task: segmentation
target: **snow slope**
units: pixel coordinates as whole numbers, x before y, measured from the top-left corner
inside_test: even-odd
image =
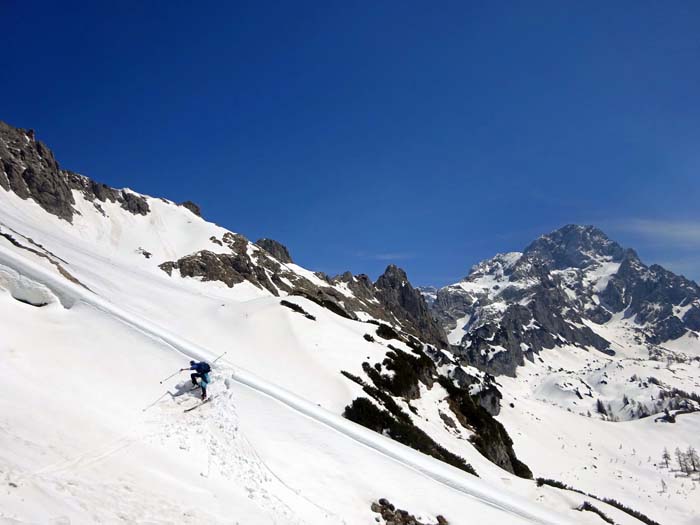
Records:
[[[604,395],[607,403],[620,403],[623,393],[634,399],[634,388],[638,389],[637,397],[648,402],[654,391],[634,383],[633,388],[624,388],[631,375],[664,377],[671,375],[697,387],[698,363],[676,364],[670,372],[657,363],[654,370],[648,360],[621,360],[572,347],[567,349],[545,350],[541,359],[520,368],[517,379],[504,377],[497,378],[503,393],[503,409],[498,418],[511,432],[517,454],[528,464],[536,465],[537,475],[561,481],[573,487],[598,496],[617,499],[661,523],[696,525],[700,522],[699,477],[682,475],[676,467],[667,468],[662,463],[663,448],[686,450],[689,445],[698,448],[700,432],[700,412],[677,416],[675,424],[656,422],[655,417],[617,422],[601,420],[595,410],[595,400]],[[584,383],[592,388],[593,397],[588,396]],[[577,388],[582,395],[582,399],[574,393]],[[663,490],[662,479],[668,488]]]
[[[596,515],[574,511],[584,498],[554,492],[508,474],[489,463],[466,441],[458,452],[476,467],[482,478],[476,478],[347,421],[339,415],[360,389],[340,374],[340,369],[358,373],[365,358],[381,359],[387,347],[362,339],[368,325],[339,317],[304,299],[293,298],[318,319],[314,322],[279,305],[279,298],[246,282],[231,289],[221,284],[169,277],[157,267],[159,257],[173,258],[201,248],[210,236],[221,236],[225,232],[173,204],[149,198],[152,213],[138,217],[106,202],[104,217],[75,196],[81,213],[72,226],[43,212],[37,205],[0,190],[0,228],[15,239],[0,238],[0,304],[3,327],[0,360],[7,393],[0,400],[0,474],[6,483],[0,495],[0,519],[8,523],[135,523],[367,523],[375,517],[369,504],[382,496],[431,523],[441,513],[452,523],[598,523]],[[172,397],[187,387],[185,373],[161,384],[160,380],[187,364],[189,358],[212,359],[226,350],[227,355],[216,364],[211,403],[184,414],[183,409],[197,402],[190,393]]]
[[[541,237],[522,253],[500,254],[473,267],[466,279],[434,292],[433,308],[449,332],[449,340],[467,360],[496,375],[499,390],[503,395],[501,413],[496,417],[510,433],[516,454],[539,476],[563,482],[582,491],[618,500],[661,523],[697,524],[700,511],[696,492],[700,475],[682,473],[675,458],[668,467],[661,461],[665,447],[673,456],[674,450],[700,449],[700,336],[690,314],[697,308],[697,285],[656,266],[646,267],[632,250],[625,250],[595,228],[571,225]],[[665,422],[679,412],[675,423]],[[547,337],[532,337],[539,332]]]

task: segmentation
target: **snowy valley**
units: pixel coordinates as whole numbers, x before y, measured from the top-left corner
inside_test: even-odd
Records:
[[[349,272],[333,278],[298,266],[284,245],[266,238],[256,242],[202,219],[198,206],[114,189],[62,168],[33,132],[0,123],[0,303],[2,326],[0,365],[6,388],[0,404],[0,523],[221,523],[566,524],[700,524],[699,473],[689,452],[700,446],[700,287],[657,266],[649,266],[593,227],[568,226],[538,239],[523,251],[501,255],[477,265],[462,282],[421,294],[394,265],[375,281]],[[164,381],[192,359],[214,361],[210,402],[185,413],[201,401],[188,390],[189,376],[184,372]],[[663,462],[664,448],[673,456],[677,448],[689,461],[683,473],[675,457]]]

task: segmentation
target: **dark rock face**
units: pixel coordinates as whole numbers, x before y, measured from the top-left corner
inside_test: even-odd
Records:
[[[291,291],[288,285],[281,281],[277,274],[273,282],[265,271],[265,265],[256,264],[247,253],[248,240],[241,235],[226,233],[221,241],[231,249],[231,253],[216,253],[205,250],[184,257],[176,261],[163,262],[159,267],[171,276],[173,269],[178,269],[182,277],[189,277],[198,278],[204,281],[220,281],[231,287],[247,280],[255,285],[266,289],[277,297],[280,289]],[[270,260],[264,262],[275,271],[279,271],[279,265]]]
[[[479,386],[477,394],[472,394],[472,398],[478,400],[478,404],[493,416],[497,416],[500,412],[502,395],[493,383],[494,377],[487,374],[484,381],[468,373],[461,367],[455,367],[448,376],[458,388],[468,392],[473,385]]]
[[[435,302],[433,308],[442,325],[450,329],[454,328],[457,320],[465,316],[467,312],[471,311],[475,300],[467,293],[459,289],[449,290],[445,289],[441,289],[437,292]]]
[[[387,525],[427,525],[405,510],[397,508],[385,498],[381,498],[377,501],[373,502],[370,507],[373,512],[380,515],[376,519],[378,523],[380,519]],[[449,525],[449,523],[443,515],[437,515],[435,525]]]
[[[410,404],[411,400],[419,399],[422,389],[438,388],[437,383],[446,390],[451,414],[442,414],[441,418],[448,428],[463,429],[469,432],[470,440],[484,456],[507,471],[523,477],[532,477],[529,469],[517,459],[507,432],[493,417],[500,411],[501,394],[493,383],[493,377],[486,375],[481,379],[466,372],[448,352],[424,345],[406,333],[396,334],[395,339],[405,342],[411,349],[410,353],[389,344],[389,349],[381,363],[364,362],[361,368],[371,384],[344,371],[345,376],[363,387],[363,391],[387,410],[381,410],[364,398],[357,398],[344,412],[345,417],[464,470],[474,473],[463,459],[437,445],[421,431],[414,428],[411,418],[397,403],[394,399],[402,398],[416,415],[420,415]]]
[[[265,250],[257,247],[251,256],[248,249],[251,243],[244,236],[228,232],[221,240],[213,238],[212,242],[229,248],[230,253],[216,253],[205,250],[183,257],[176,261],[163,262],[159,267],[171,276],[174,269],[178,269],[182,277],[192,277],[207,281],[220,281],[231,287],[242,282],[247,281],[277,296],[283,293],[305,297],[341,316],[350,319],[356,319],[355,311],[363,306],[356,301],[352,301],[330,286],[319,286],[284,267]]]
[[[179,205],[189,210],[194,214],[197,216],[201,217],[201,210],[199,206],[193,202],[188,200],[188,201],[183,202]]]
[[[567,225],[560,229],[541,237],[528,246],[523,253],[525,257],[531,259],[540,259],[550,269],[585,268],[595,262],[594,253],[596,257],[609,257],[613,262],[621,261],[624,251],[622,247],[610,239],[600,230],[592,226]]]
[[[475,432],[469,439],[478,451],[491,461],[502,468],[520,477],[532,480],[532,473],[528,467],[518,459],[512,447],[512,441],[504,426],[494,418],[467,390],[460,388],[447,378],[443,376],[439,378],[439,384],[446,389],[449,395],[449,405],[459,422],[466,428],[472,428]],[[500,396],[497,390],[492,386],[491,394]],[[490,384],[487,376],[486,385]]]
[[[308,319],[314,321],[316,320],[315,316],[307,312],[299,305],[283,299],[280,302],[281,305],[286,307],[297,313],[304,315]]]
[[[34,134],[21,129],[14,128],[0,121],[0,163],[5,174],[2,185],[4,189],[12,191],[23,199],[31,198],[48,212],[70,222],[75,212],[73,206],[75,202],[69,187],[51,151],[42,142],[34,140]]]
[[[145,197],[123,190],[116,190],[70,171],[61,169],[52,152],[44,143],[36,140],[33,130],[25,130],[13,127],[0,121],[0,187],[7,191],[11,191],[23,199],[32,199],[46,211],[71,223],[76,212],[72,190],[78,190],[89,200],[94,202],[97,209],[105,213],[96,201],[104,202],[108,200],[121,203],[121,207],[132,213],[146,215],[150,210]]]
[[[366,275],[354,276],[348,272],[332,279],[327,279],[327,286],[309,280],[281,265],[278,261],[291,260],[286,249],[280,244],[270,240],[257,241],[258,250],[252,258],[248,253],[248,240],[240,235],[227,233],[222,240],[210,239],[214,243],[231,248],[229,253],[216,253],[205,250],[183,257],[176,261],[166,261],[159,266],[171,276],[174,269],[178,269],[182,277],[192,277],[207,281],[220,281],[231,287],[246,280],[259,287],[266,289],[276,296],[283,292],[287,294],[302,296],[345,318],[357,320],[357,312],[364,312],[377,319],[392,325],[398,325],[422,340],[443,347],[447,346],[444,333],[432,316],[421,295],[410,285],[404,271],[390,266],[384,275],[379,278],[374,285]],[[341,285],[351,293],[341,293],[337,285]]]
[[[683,322],[685,323],[685,326],[694,331],[700,331],[700,307],[694,306],[687,311],[683,318]]]
[[[626,253],[618,271],[609,281],[601,295],[602,305],[614,313],[625,311],[627,316],[636,316],[636,322],[643,326],[644,335],[649,343],[658,344],[681,337],[689,330],[700,330],[700,286],[682,276],[677,276],[658,265],[646,266],[640,261],[635,252],[630,250]],[[688,305],[692,305],[682,318],[676,316],[675,310]]]
[[[594,332],[586,323],[604,324],[624,310],[625,316],[634,320],[643,339],[651,346],[682,336],[690,330],[700,330],[700,288],[695,283],[655,265],[646,267],[633,250],[625,249],[594,227],[570,225],[535,240],[524,252],[499,255],[474,267],[465,281],[437,290],[431,309],[446,330],[462,330],[450,336],[453,343],[458,336],[461,340],[452,349],[467,363],[494,374],[515,376],[517,368],[542,350],[571,345],[612,353],[609,342]]]
[[[210,240],[220,246],[228,245],[232,252],[223,254],[205,250],[183,257],[177,261],[165,261],[159,266],[170,274],[177,268],[181,276],[221,282],[233,286],[246,280],[277,295],[282,292],[295,295],[302,295],[349,319],[357,319],[356,312],[365,312],[375,318],[392,325],[400,325],[426,341],[442,346],[446,345],[443,330],[432,316],[422,297],[409,283],[404,272],[392,266],[373,284],[366,275],[354,276],[348,272],[335,278],[318,277],[329,285],[321,285],[281,267],[279,263],[288,264],[293,261],[286,247],[272,239],[260,239],[257,244],[262,250],[253,257],[247,253],[248,239],[230,234],[227,238]],[[147,198],[127,190],[118,190],[73,172],[61,169],[49,148],[36,139],[33,131],[19,129],[0,122],[0,189],[13,192],[23,199],[32,199],[48,212],[71,223],[76,212],[73,191],[79,191],[103,217],[107,215],[104,203],[118,203],[120,207],[132,214],[145,216],[151,211]],[[190,201],[181,204],[197,215],[201,215],[199,207]],[[338,288],[341,284],[351,293],[341,293]]]
[[[293,263],[292,259],[287,248],[282,244],[272,239],[263,238],[258,240],[255,244],[265,250],[282,263]]]
[[[146,215],[150,212],[150,208],[145,198],[122,189],[121,196],[122,198],[121,203],[121,207],[126,210],[135,215]]]
[[[399,319],[412,326],[416,334],[424,341],[434,343],[441,347],[447,347],[446,337],[443,330],[433,317],[425,301],[419,291],[413,288],[408,279],[405,271],[391,264],[375,283],[376,296],[389,311]]]

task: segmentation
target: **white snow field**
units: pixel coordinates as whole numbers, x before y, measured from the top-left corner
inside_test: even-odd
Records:
[[[691,445],[697,449],[700,444],[700,412],[677,416],[675,424],[659,422],[656,417],[615,422],[601,420],[595,409],[596,399],[605,399],[617,414],[624,412],[621,401],[624,394],[632,400],[652,404],[658,389],[651,385],[628,381],[631,376],[655,377],[667,383],[682,385],[689,391],[697,391],[700,362],[675,363],[668,369],[661,363],[638,359],[610,357],[598,352],[569,347],[565,349],[547,350],[541,354],[542,361],[528,362],[518,372],[518,378],[499,377],[497,382],[503,386],[503,409],[498,418],[510,431],[518,457],[537,469],[537,475],[557,480],[582,491],[622,502],[663,524],[700,525],[700,481],[696,475],[688,477],[680,473],[677,466],[668,468],[662,462],[664,447],[672,454],[677,447],[684,451]]]
[[[692,330],[679,339],[656,345],[645,344],[639,335],[646,327],[624,310],[602,325],[583,319],[585,325],[611,343],[614,357],[591,348],[585,349],[563,343],[555,349],[543,351],[516,371],[517,377],[499,376],[496,381],[503,395],[501,412],[497,417],[510,433],[516,453],[538,476],[559,481],[584,492],[619,501],[660,523],[700,525],[700,477],[697,472],[689,475],[680,472],[675,456],[668,467],[661,459],[665,448],[673,455],[675,450],[700,449],[700,412],[678,415],[675,425],[665,422],[660,417],[673,399],[659,395],[674,388],[697,395],[700,391],[700,336]],[[503,271],[523,254],[514,252],[496,256],[475,266],[467,278],[448,287],[463,291],[485,302],[478,315],[470,314],[458,320],[449,337],[452,343],[460,342],[466,331],[498,318],[509,304],[505,296],[509,288],[526,288],[530,283],[523,278],[512,281]],[[583,271],[583,288],[600,293],[620,266],[605,257],[592,258],[589,268],[553,271],[570,287],[564,289],[571,299],[587,298],[576,291],[576,271]],[[673,307],[675,315],[681,317],[693,304]],[[598,413],[597,402],[603,403],[605,414]],[[591,300],[600,301],[594,293]],[[641,413],[651,416],[640,419]]]
[[[560,491],[517,478],[488,462],[466,441],[445,432],[441,441],[472,464],[481,477],[477,478],[345,420],[339,414],[362,390],[339,372],[359,373],[365,359],[381,360],[387,347],[363,340],[368,325],[340,317],[300,297],[291,298],[318,319],[314,322],[279,305],[279,299],[247,282],[234,286],[169,276],[156,265],[202,249],[218,250],[209,237],[221,237],[226,231],[169,202],[149,197],[150,214],[134,216],[111,202],[103,203],[104,216],[75,191],[77,214],[72,225],[44,212],[38,205],[0,189],[0,232],[13,238],[0,237],[0,375],[4,381],[0,407],[0,523],[193,523],[258,524],[375,523],[370,503],[382,497],[431,524],[442,514],[450,524],[530,524],[603,523],[597,514],[574,510],[588,500],[619,524],[639,524],[638,520],[609,506],[576,493]],[[615,496],[617,465],[600,464],[612,477],[586,478],[587,455],[561,453],[557,434],[532,421],[528,410],[543,409],[523,382],[515,410],[505,410],[502,419],[513,436],[517,451],[537,474],[556,475],[576,486],[579,479],[595,486],[580,486],[602,496]],[[590,430],[614,453],[618,442],[630,436],[644,454],[662,441],[642,436],[635,427],[607,432],[604,422],[576,421],[563,409],[549,409],[540,416],[565,427],[574,449],[581,448]],[[200,401],[187,389],[187,372],[160,383],[194,358],[211,360],[227,352],[214,366],[210,403],[184,413]],[[698,523],[695,512],[684,515],[675,495],[667,510],[642,508],[661,523]],[[674,438],[680,443],[698,435],[698,418],[684,417]],[[424,393],[423,404],[439,396],[437,391]],[[618,498],[635,508],[640,497]],[[686,496],[692,499],[691,482],[686,481]],[[289,270],[309,274],[292,264]],[[687,514],[698,506],[685,504]]]

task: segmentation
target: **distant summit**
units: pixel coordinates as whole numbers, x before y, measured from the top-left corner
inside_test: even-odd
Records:
[[[633,250],[624,248],[596,227],[570,224],[540,237],[520,252],[499,255],[475,265],[465,279],[429,294],[431,309],[449,335],[450,342],[467,362],[495,374],[515,375],[517,367],[544,349],[571,345],[611,354],[615,352],[608,330],[596,329],[611,322],[627,326],[633,333],[632,338],[644,344],[653,352],[658,344],[686,336],[697,337],[700,327],[700,289],[696,283],[656,265],[645,266]]]
[[[593,226],[583,226],[570,224],[541,237],[529,245],[524,251],[523,255],[532,260],[537,259],[541,260],[551,269],[584,268],[603,258],[608,258],[614,262],[619,262],[624,254],[624,249],[618,244],[610,239],[599,229]]]

